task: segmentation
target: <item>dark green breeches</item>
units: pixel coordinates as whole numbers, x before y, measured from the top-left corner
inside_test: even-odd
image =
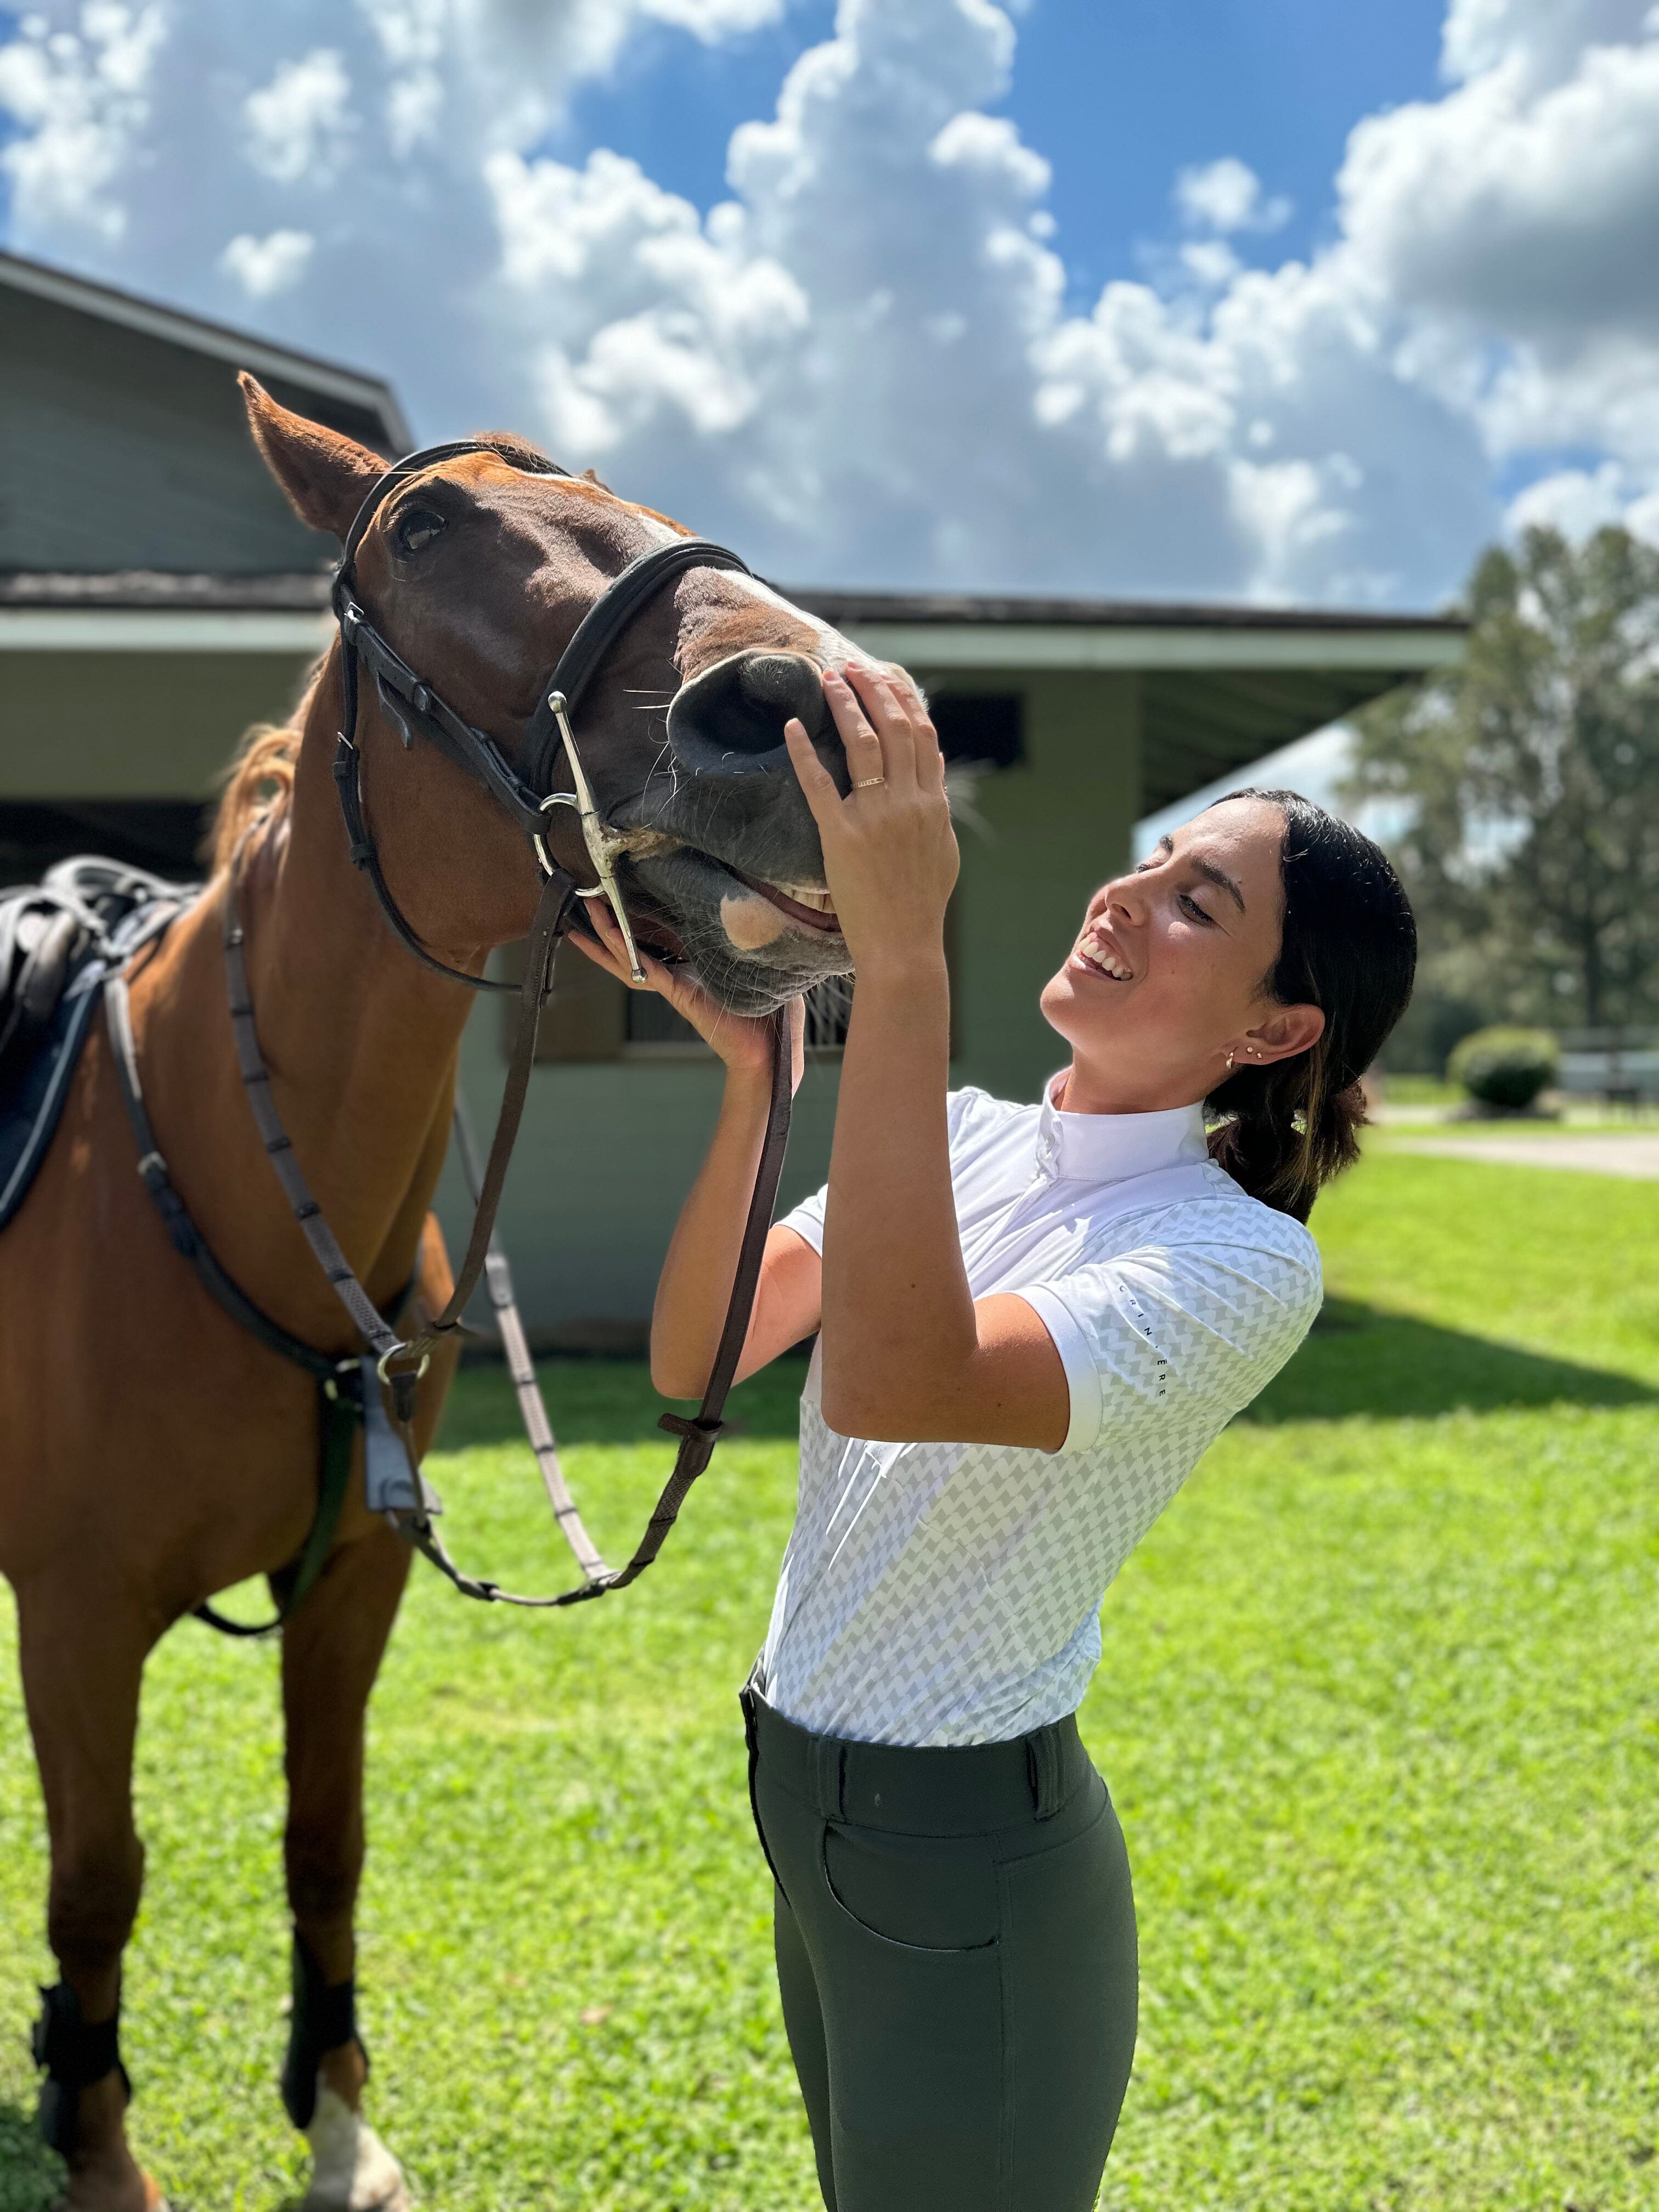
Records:
[[[1107,1792],[1068,1720],[1013,1743],[949,1751],[867,1745],[811,1735],[775,1714],[747,1692],[756,1820],[776,1881],[775,1943],[786,2024],[812,2130],[821,2188],[830,2212],[1091,2212],[1128,2078],[1137,2026],[1136,1940],[1127,1855]]]

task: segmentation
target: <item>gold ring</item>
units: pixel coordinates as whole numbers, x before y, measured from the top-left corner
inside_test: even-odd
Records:
[[[883,775],[853,782],[851,788],[856,791],[885,785],[887,779]]]

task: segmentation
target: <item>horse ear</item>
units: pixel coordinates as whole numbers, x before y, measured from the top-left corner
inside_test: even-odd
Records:
[[[301,520],[314,528],[329,531],[343,539],[367,493],[387,465],[382,459],[354,441],[279,405],[249,372],[241,371],[238,378],[254,440],[262,457]]]

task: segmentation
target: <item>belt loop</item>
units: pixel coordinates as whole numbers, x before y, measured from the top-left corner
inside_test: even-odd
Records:
[[[827,1820],[842,1820],[844,1817],[844,1745],[837,1739],[823,1736],[813,1736],[811,1749],[816,1796],[820,1816]]]
[[[1051,1724],[1031,1734],[1026,1740],[1028,1772],[1036,1819],[1041,1820],[1052,1817],[1064,1802],[1062,1747],[1060,1727]]]

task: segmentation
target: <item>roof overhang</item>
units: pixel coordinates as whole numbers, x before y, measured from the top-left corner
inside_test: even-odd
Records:
[[[1462,631],[1436,623],[1390,630],[1275,628],[1270,630],[1203,626],[1190,629],[1030,625],[972,629],[948,625],[864,621],[847,625],[847,635],[877,656],[931,672],[1052,671],[1298,670],[1383,670],[1413,677],[1457,661],[1463,650]]]
[[[1135,678],[1139,695],[1143,806],[1154,811],[1350,713],[1398,685],[1455,664],[1465,649],[1468,625],[1459,619],[1309,610],[798,591],[788,595],[830,620],[869,652],[908,666],[936,688],[1009,685],[1039,674],[1120,674]]]
[[[28,608],[0,605],[0,652],[208,653],[313,657],[325,647],[334,627],[327,615],[277,610],[252,611],[163,609]]]
[[[1401,684],[1452,665],[1463,654],[1468,627],[1462,620],[1276,609],[1196,608],[1092,602],[792,591],[786,595],[829,620],[874,656],[902,663],[936,687],[1010,689],[1045,673],[1133,677],[1139,689],[1144,808],[1152,811],[1346,714]],[[30,574],[0,577],[0,652],[257,654],[310,658],[324,649],[330,634],[327,573],[241,577],[132,572],[110,576]]]

